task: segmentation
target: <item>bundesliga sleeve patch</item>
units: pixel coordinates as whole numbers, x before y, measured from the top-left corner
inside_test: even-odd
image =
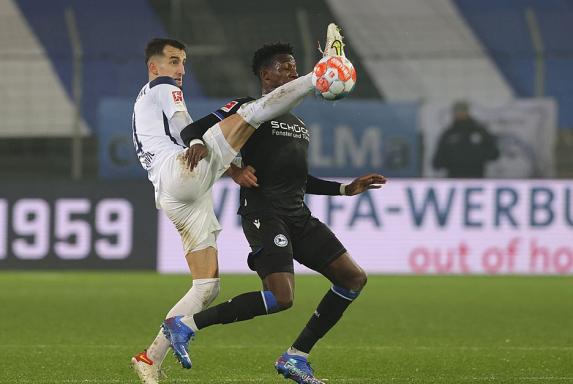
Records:
[[[178,90],[174,91],[172,91],[172,93],[173,101],[176,103],[181,103],[183,102],[183,98],[182,91]]]
[[[238,101],[232,101],[221,107],[221,110],[228,113],[232,108],[238,104]]]

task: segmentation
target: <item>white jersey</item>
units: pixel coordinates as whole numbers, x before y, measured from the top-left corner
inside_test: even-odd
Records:
[[[180,131],[193,121],[187,111],[182,91],[171,77],[164,76],[147,83],[141,90],[135,103],[132,122],[133,140],[138,157],[143,167],[148,173],[148,178],[154,185],[156,201],[160,190],[160,171],[166,159],[183,150],[185,146],[180,137]],[[183,123],[178,126],[171,120],[175,112],[184,112],[185,116]]]

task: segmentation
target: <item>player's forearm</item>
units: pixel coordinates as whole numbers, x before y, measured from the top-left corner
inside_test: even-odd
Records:
[[[307,194],[322,195],[331,195],[329,196],[343,195],[343,184],[337,182],[329,181],[317,178],[309,174],[307,175],[306,192]]]
[[[207,129],[199,125],[193,123],[186,126],[181,132],[180,136],[184,143],[188,146],[191,141],[197,139],[201,140]]]
[[[195,139],[198,139],[202,141],[203,136],[209,128],[216,124],[219,120],[213,115],[211,114],[202,118],[187,125],[181,132],[180,136],[184,143],[188,146],[191,141]]]

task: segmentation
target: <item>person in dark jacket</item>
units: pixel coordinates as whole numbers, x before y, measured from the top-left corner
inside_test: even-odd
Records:
[[[446,129],[440,138],[437,150],[433,159],[433,167],[436,169],[446,169],[448,178],[483,178],[485,170],[486,163],[497,159],[500,154],[497,143],[497,138],[488,131],[485,126],[470,115],[468,102],[461,101],[455,103],[453,107],[453,122]]]

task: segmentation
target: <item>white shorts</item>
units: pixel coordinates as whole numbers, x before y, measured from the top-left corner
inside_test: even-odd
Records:
[[[165,161],[160,172],[160,186],[158,198],[160,206],[176,227],[182,239],[185,252],[195,251],[211,246],[216,248],[215,239],[221,228],[214,212],[211,191],[213,184],[221,177],[238,153],[228,144],[222,133],[218,123],[207,131],[203,138],[209,152],[207,156],[201,160],[193,171],[189,171],[186,165],[184,157],[186,149],[176,153]]]

